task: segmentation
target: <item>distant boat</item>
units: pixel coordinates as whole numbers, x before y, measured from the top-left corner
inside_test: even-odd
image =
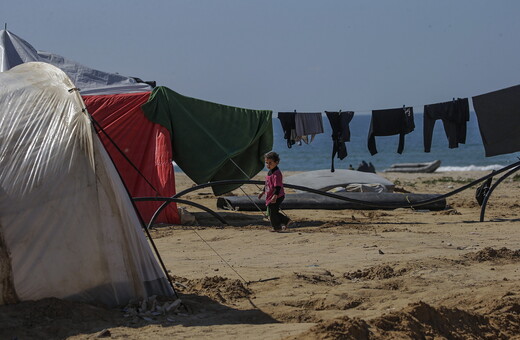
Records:
[[[435,171],[440,166],[441,162],[440,160],[435,160],[435,161],[423,163],[406,163],[394,164],[389,168],[384,170],[384,172],[391,172],[414,173],[431,173]]]

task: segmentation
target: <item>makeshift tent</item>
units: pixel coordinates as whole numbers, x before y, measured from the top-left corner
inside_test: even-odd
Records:
[[[141,107],[149,98],[150,92],[143,93],[90,96],[83,96],[87,108],[93,119],[103,127],[103,132],[98,133],[100,138],[118,169],[127,188],[133,197],[149,197],[153,196],[170,197],[176,194],[175,188],[174,171],[172,164],[171,143],[169,131],[160,125],[152,122],[145,117]],[[148,223],[162,203],[154,201],[135,202],[141,217]],[[155,221],[159,222],[180,224],[176,203],[172,203],[162,211]]]
[[[173,159],[182,170],[197,184],[230,179],[249,179],[256,175],[264,166],[263,155],[272,149],[273,141],[272,112],[267,110],[252,110],[222,105],[184,96],[177,93],[165,87],[157,87],[153,91],[148,102],[141,107],[148,119],[165,127],[169,130],[172,139]],[[213,186],[213,191],[217,196],[241,186],[240,185]]]
[[[142,231],[141,225],[116,169],[93,129],[84,104],[74,85],[64,72],[47,63],[26,63],[0,74],[0,293],[0,304],[53,297],[90,302],[98,302],[111,306],[125,304],[131,299],[147,297],[151,295],[172,295],[173,291],[158,264]]]
[[[92,69],[52,53],[38,51],[24,40],[9,31],[0,30],[0,71],[5,71],[17,65],[28,62],[37,61],[49,63],[63,70],[80,90],[86,103],[88,111],[107,134],[100,133],[103,144],[108,151],[124,181],[132,197],[155,196],[169,197],[175,194],[175,184],[169,132],[159,125],[153,123],[145,118],[139,106],[148,99],[150,92],[144,94],[143,91],[151,91],[152,87],[146,83],[140,83],[134,78]],[[180,221],[175,202],[171,204],[157,217],[156,222],[178,224]],[[148,222],[160,203],[154,202],[138,202],[137,207],[144,222]],[[117,95],[123,93],[136,93],[136,97],[132,96]],[[127,159],[121,154],[120,149],[124,152]],[[128,160],[133,161],[133,166]]]
[[[147,82],[143,82],[137,78],[124,76],[114,73],[109,73],[90,68],[65,58],[59,55],[42,51],[38,51],[25,40],[6,30],[0,30],[0,72],[6,71],[13,67],[23,63],[37,61],[49,63],[63,70],[73,82],[76,87],[80,89],[82,95],[109,94],[139,92],[151,91],[153,87]]]

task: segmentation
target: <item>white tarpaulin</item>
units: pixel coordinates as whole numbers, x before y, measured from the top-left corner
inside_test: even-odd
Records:
[[[90,302],[100,302],[110,306],[124,304],[134,298],[145,298],[151,295],[169,295],[173,293],[149,246],[127,193],[114,166],[93,130],[79,92],[72,90],[75,86],[64,72],[49,64],[37,62],[22,64],[6,72],[0,73],[0,293],[0,304],[12,301],[14,296],[20,300],[33,300],[49,297],[65,298]]]
[[[115,73],[109,73],[93,69],[67,59],[59,55],[42,51],[38,51],[26,41],[12,33],[6,30],[0,30],[0,72],[4,72],[18,65],[23,63],[36,61],[49,63],[63,70],[80,90],[82,95],[94,95],[124,93],[143,92],[151,91],[152,87],[146,83],[141,82],[137,82],[135,78],[123,76]]]

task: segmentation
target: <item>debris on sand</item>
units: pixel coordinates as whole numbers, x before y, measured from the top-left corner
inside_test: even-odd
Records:
[[[381,266],[376,266],[368,268],[363,270],[359,270],[345,273],[344,276],[346,279],[353,280],[367,280],[386,279],[394,277],[399,276],[406,272],[405,268],[398,270],[394,270],[394,268],[388,265],[379,265]]]

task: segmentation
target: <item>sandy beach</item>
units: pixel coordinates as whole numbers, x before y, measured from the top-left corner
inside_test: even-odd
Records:
[[[448,208],[439,212],[409,209],[383,210],[286,210],[294,222],[287,233],[269,233],[269,223],[260,212],[235,212],[216,209],[216,199],[208,188],[193,192],[184,197],[215,210],[230,223],[224,225],[207,213],[189,206],[184,206],[196,219],[195,225],[163,226],[152,229],[152,237],[186,307],[170,313],[140,317],[121,310],[51,299],[0,307],[0,339],[88,339],[104,337],[118,339],[444,339],[520,339],[520,175],[503,182],[494,193],[487,208],[484,222],[479,222],[480,208],[475,198],[475,187],[447,199]],[[379,173],[394,182],[399,190],[417,193],[446,193],[484,175],[489,172],[447,172],[428,174]],[[176,174],[177,192],[195,184],[183,174]],[[258,193],[254,185],[233,191],[237,195]],[[264,171],[254,179],[264,179]]]

